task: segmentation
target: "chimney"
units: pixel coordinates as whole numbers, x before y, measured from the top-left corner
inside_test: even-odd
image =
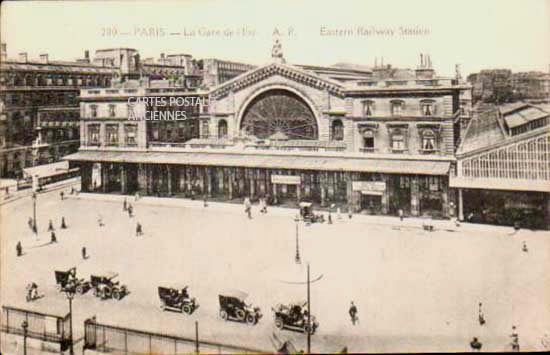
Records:
[[[5,60],[7,59],[7,47],[6,43],[1,43],[0,46],[0,60],[4,61]]]
[[[420,54],[420,64],[415,71],[416,78],[421,79],[431,79],[433,78],[435,73],[432,67],[431,59],[429,55],[427,54]]]
[[[26,63],[28,58],[27,57],[27,53],[25,52],[21,52],[23,53],[19,53],[19,60],[20,62],[24,62]]]
[[[48,54],[41,54],[39,55],[40,61],[41,63],[48,64],[49,60],[48,62]]]
[[[161,53],[161,56],[160,54],[161,59],[164,59],[165,57],[165,53]]]
[[[85,50],[84,57],[84,58],[88,60],[90,59],[89,50]]]

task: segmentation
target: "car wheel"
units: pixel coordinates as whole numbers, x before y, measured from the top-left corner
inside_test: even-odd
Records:
[[[80,285],[76,287],[76,292],[81,295],[84,293],[84,288]]]
[[[224,310],[220,310],[220,316],[223,320],[227,320],[228,319],[228,315],[226,311]]]
[[[252,314],[248,314],[246,318],[246,322],[251,325],[253,325],[257,323],[257,318]]]
[[[121,297],[121,293],[117,290],[113,290],[112,294],[112,298],[114,298],[115,300],[119,300],[123,297]]]
[[[184,305],[182,308],[183,312],[187,314],[191,314],[192,310],[191,306],[187,305]]]
[[[236,318],[240,321],[244,321],[245,319],[246,314],[245,313],[242,309],[238,309],[235,314]]]
[[[283,329],[284,323],[282,319],[280,318],[276,318],[275,321],[275,326],[279,329]]]

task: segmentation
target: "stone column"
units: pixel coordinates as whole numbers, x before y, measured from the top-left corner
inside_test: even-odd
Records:
[[[138,183],[138,189],[141,193],[145,192],[146,195],[147,191],[147,173],[144,164],[139,163],[141,164],[138,164],[138,175],[137,179]]]
[[[89,192],[91,189],[92,183],[92,179],[93,163],[86,163],[88,162],[80,164],[81,180],[81,190],[84,192]]]
[[[127,192],[127,167],[123,164],[120,165],[121,190],[122,194],[126,194]]]
[[[386,187],[381,197],[381,203],[382,213],[384,214],[388,214],[389,210],[389,202],[392,192],[390,181],[390,180],[387,175],[382,175],[382,179],[384,182]]]
[[[444,181],[441,185],[442,187],[441,195],[442,201],[442,207],[443,211],[442,211],[445,216],[451,217],[450,214],[449,202],[448,193],[448,188],[446,183],[445,185]]]
[[[549,228],[550,230],[550,193],[546,193],[546,206],[545,221],[547,231]]]
[[[167,172],[167,190],[168,196],[172,196],[172,167],[169,165],[166,166]]]
[[[244,169],[239,169],[238,180],[238,192],[239,196],[244,195],[244,187],[245,173]]]
[[[153,171],[152,166],[147,164],[148,165],[145,165],[147,176],[147,188],[146,193],[149,195],[153,194]]]
[[[213,172],[213,168],[206,167],[205,170],[205,174],[207,186],[207,191],[208,197],[212,197],[212,183],[213,181],[212,176]]]
[[[463,190],[464,189],[460,188],[458,190],[458,217],[459,221],[463,221],[464,220],[463,205]]]
[[[417,176],[413,176],[410,181],[411,197],[411,215],[414,216],[418,216],[419,214],[419,193],[418,178]]]
[[[228,185],[228,191],[230,201],[232,198],[233,200],[233,190],[234,172],[234,168],[229,168]]]
[[[301,188],[302,184],[301,183],[296,185],[297,197],[297,202],[299,203],[301,199]]]
[[[192,191],[193,185],[191,169],[190,167],[186,167],[186,176],[187,188],[187,192],[190,193]]]
[[[109,180],[108,170],[106,165],[108,164],[104,163],[101,163],[101,173],[102,177],[101,180],[102,186],[102,190],[105,194],[107,192],[108,178]]]
[[[357,213],[356,204],[353,198],[353,194],[352,183],[353,179],[352,177],[352,173],[348,172],[345,173],[346,185],[346,201],[348,205],[348,209],[350,205],[352,209],[355,213],[356,211]]]

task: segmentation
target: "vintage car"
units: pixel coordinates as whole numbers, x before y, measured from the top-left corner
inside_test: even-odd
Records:
[[[117,300],[121,299],[128,294],[128,290],[126,285],[120,285],[119,281],[115,281],[118,275],[117,273],[111,272],[106,272],[108,273],[92,275],[90,281],[94,296],[104,299],[113,298]]]
[[[55,271],[56,287],[58,291],[63,292],[74,292],[82,294],[88,291],[91,287],[90,283],[81,278],[81,279],[76,278],[76,268],[72,267],[66,271]]]
[[[307,302],[300,302],[296,303],[291,303],[287,305],[279,304],[272,308],[275,318],[275,326],[280,329],[290,329],[305,332],[309,332],[310,334],[314,334],[319,325],[314,316],[311,314],[310,321],[311,327],[308,326]]]
[[[160,310],[169,310],[181,312],[188,314],[192,314],[198,306],[196,302],[195,298],[190,297],[187,290],[189,286],[182,286],[174,285],[170,286],[158,286],[158,293],[160,300]]]
[[[308,202],[300,202],[299,205],[300,213],[300,217],[304,222],[313,223],[320,222],[320,223],[324,222],[324,216],[321,214],[314,214],[313,210],[313,206],[312,203]]]
[[[227,290],[219,295],[219,300],[220,308],[219,315],[223,320],[227,320],[231,319],[247,323],[253,325],[257,323],[262,316],[262,314],[259,307],[254,307],[245,301],[248,297],[248,294],[244,292],[236,290]]]

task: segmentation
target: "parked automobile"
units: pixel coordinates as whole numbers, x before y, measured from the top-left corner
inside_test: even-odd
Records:
[[[191,314],[198,306],[194,297],[190,297],[187,290],[189,286],[180,286],[175,285],[171,286],[158,286],[158,293],[160,300],[160,310],[169,310],[182,312],[187,314]]]
[[[108,272],[104,274],[94,275],[91,276],[91,286],[93,289],[94,296],[104,299],[113,298],[117,300],[121,299],[128,294],[128,290],[126,285],[121,285],[118,281],[114,280],[118,277],[118,274],[113,272]]]
[[[324,221],[324,216],[321,214],[317,214],[317,216],[314,212],[312,203],[308,202],[300,202],[299,207],[300,214],[300,218],[305,222],[314,223],[318,222],[323,223]]]
[[[299,302],[301,303],[277,304],[273,309],[275,320],[275,326],[280,329],[287,329],[298,330],[304,332],[309,332],[310,334],[314,334],[319,325],[315,317],[311,314],[310,321],[311,327],[308,324],[307,302]]]
[[[220,312],[219,310],[220,317],[224,320],[229,320],[231,319],[247,323],[253,325],[257,323],[262,316],[260,308],[247,303],[248,294],[238,290],[228,290],[219,295]]]
[[[88,291],[91,287],[90,282],[82,278],[76,278],[76,268],[72,267],[66,271],[55,271],[56,287],[58,291],[63,292],[74,292],[82,294]]]

